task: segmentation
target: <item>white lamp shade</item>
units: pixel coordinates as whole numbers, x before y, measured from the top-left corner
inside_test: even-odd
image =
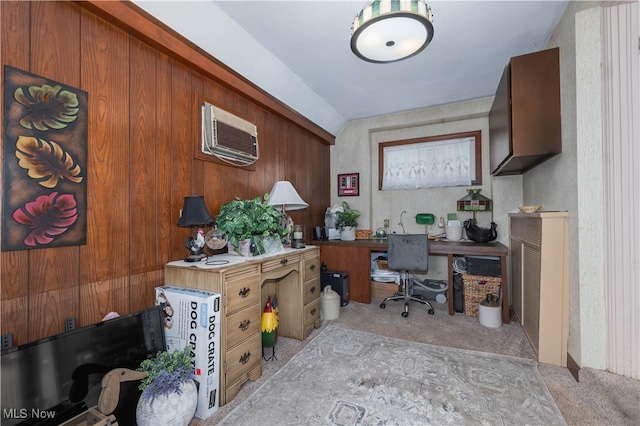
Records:
[[[277,181],[274,185],[269,195],[268,204],[276,207],[283,208],[287,210],[297,210],[306,208],[309,205],[304,201],[302,199],[293,186],[289,181]]]

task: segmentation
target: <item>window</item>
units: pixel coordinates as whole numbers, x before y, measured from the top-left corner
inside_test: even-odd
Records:
[[[462,133],[379,143],[379,189],[384,190],[416,189],[434,187],[482,185],[481,156],[481,131]]]

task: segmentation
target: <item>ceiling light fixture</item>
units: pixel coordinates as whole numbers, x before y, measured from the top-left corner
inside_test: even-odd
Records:
[[[430,42],[433,36],[432,14],[431,9],[423,0],[375,0],[365,6],[355,18],[352,25],[351,48],[355,55],[366,61],[376,63],[387,63],[397,61],[411,57],[422,51]]]

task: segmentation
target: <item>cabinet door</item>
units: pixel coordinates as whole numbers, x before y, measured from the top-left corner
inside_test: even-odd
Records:
[[[490,170],[492,174],[500,165],[503,161],[509,157],[512,151],[511,139],[510,135],[511,131],[510,85],[510,66],[507,65],[500,80],[489,116],[490,138]]]
[[[511,251],[510,255],[511,265],[511,275],[512,273],[511,281],[512,285],[511,294],[512,299],[511,300],[513,311],[522,325],[522,247],[522,243],[516,239],[511,239]]]
[[[523,270],[522,271],[522,297],[525,302],[523,305],[522,322],[523,329],[527,334],[537,354],[539,350],[539,344],[540,330],[539,325],[540,303],[540,269],[541,255],[540,248],[523,242],[522,247]]]

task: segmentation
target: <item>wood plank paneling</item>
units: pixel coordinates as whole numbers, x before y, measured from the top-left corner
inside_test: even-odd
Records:
[[[1,334],[13,333],[14,342],[25,342],[29,340],[28,331],[29,320],[28,299],[29,288],[28,257],[28,251],[2,252],[0,267],[1,279],[0,279],[2,303],[0,304]],[[2,58],[1,62],[3,75],[1,93],[4,100],[4,63],[25,70],[29,68],[29,56],[30,36],[24,33],[24,28],[30,28],[30,7],[28,2],[10,2],[0,2],[0,13],[2,20],[0,40],[2,47],[0,51]],[[0,151],[0,157],[4,152],[4,136],[1,143],[3,147]],[[3,173],[0,173],[0,180],[4,189]],[[1,122],[4,131],[4,112]],[[9,160],[3,158],[3,163]]]
[[[226,71],[219,76],[191,65],[189,60],[178,59],[184,52],[167,53],[166,48],[119,26],[75,2],[0,2],[2,51],[0,57],[3,63],[78,87],[88,92],[89,112],[87,183],[88,187],[87,245],[81,246],[0,253],[2,333],[13,333],[15,345],[64,331],[63,319],[75,316],[77,327],[99,321],[111,310],[122,315],[153,305],[153,288],[163,284],[165,263],[186,256],[185,240],[193,231],[176,226],[184,196],[203,194],[210,213],[215,217],[222,205],[236,197],[243,199],[261,196],[278,180],[291,179],[310,208],[296,212],[296,222],[321,226],[329,200],[329,147],[326,134],[313,125],[301,122],[295,113],[282,113],[282,106],[245,82],[236,89],[237,75],[230,81],[223,79],[230,74]],[[261,157],[253,171],[194,158],[201,136],[193,101],[197,95],[210,99],[223,108],[258,125]],[[124,8],[135,14],[127,4],[116,3],[108,8]],[[198,61],[205,57],[198,51]]]
[[[153,226],[157,236],[151,240],[151,244],[156,244],[158,256],[156,260],[156,267],[176,258],[171,252],[171,235],[175,225],[172,221],[172,196],[171,187],[172,183],[171,170],[172,158],[170,154],[171,140],[171,96],[159,96],[156,100],[156,118],[155,139],[151,147],[154,152],[154,159],[157,165],[155,172],[157,176],[155,189],[157,196],[157,204],[155,208],[157,213],[156,221]],[[171,60],[166,56],[156,51],[156,92],[170,94],[171,84]]]
[[[158,98],[168,94],[157,92],[156,73],[156,55],[152,48],[137,40],[131,39],[129,55],[130,73],[129,79],[130,83],[129,100],[130,109],[129,146],[129,200],[131,208],[129,210],[130,235],[131,241],[138,241],[137,249],[130,250],[130,271],[132,275],[153,269],[157,263],[157,245],[152,243],[155,239],[156,212],[157,200],[156,184],[157,174],[157,159],[160,155],[155,147],[157,120],[155,110]]]
[[[80,63],[82,74],[83,87],[89,94],[88,225],[87,245],[81,248],[81,277],[82,281],[80,323],[87,324],[100,319],[109,311],[128,312],[128,305],[119,297],[112,297],[106,289],[113,288],[102,283],[116,281],[129,275],[130,226],[129,219],[129,152],[128,147],[130,119],[129,90],[129,36],[104,20],[82,9],[82,57]],[[129,292],[118,285],[112,290]],[[91,295],[91,303],[86,303],[86,295]],[[95,287],[89,291],[85,286]]]
[[[30,289],[29,310],[31,318],[29,330],[29,340],[41,338],[54,333],[64,324],[64,319],[70,317],[77,318],[79,313],[79,277],[77,272],[79,263],[79,247],[63,247],[34,250],[30,250]],[[37,2],[32,5],[31,59],[30,72],[76,87],[81,87],[80,71],[77,66],[80,56],[80,7],[71,3],[57,5],[51,2]],[[37,315],[36,312],[47,312],[47,315]]]

